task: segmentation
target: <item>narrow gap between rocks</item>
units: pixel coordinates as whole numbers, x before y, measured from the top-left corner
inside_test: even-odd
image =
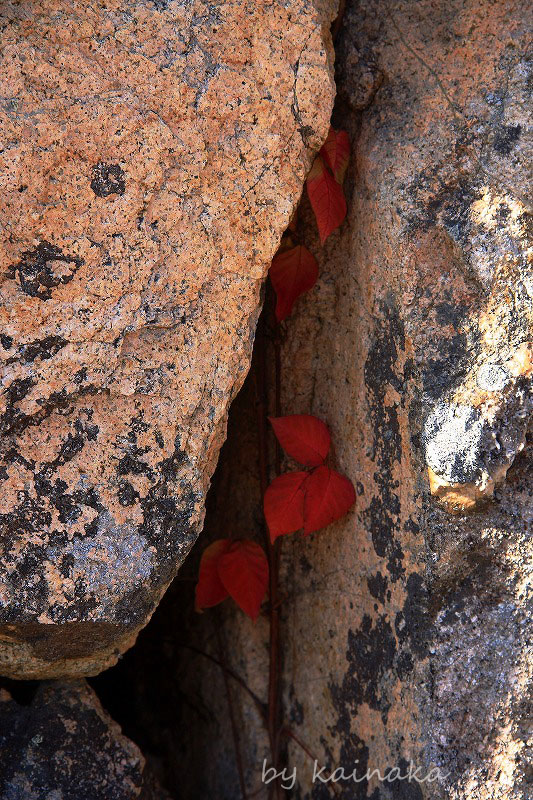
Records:
[[[121,727],[123,734],[138,745],[147,761],[149,774],[154,775],[174,800],[196,796],[194,788],[198,779],[194,772],[202,767],[202,756],[198,755],[194,763],[189,763],[191,753],[190,738],[204,736],[204,727],[214,722],[213,712],[205,704],[203,697],[184,688],[180,677],[191,667],[191,652],[186,653],[182,645],[197,641],[205,644],[205,626],[217,618],[217,609],[209,620],[209,612],[201,616],[194,611],[194,590],[201,553],[210,539],[226,535],[220,510],[232,499],[228,495],[228,482],[242,466],[243,446],[247,448],[252,474],[255,467],[255,442],[249,443],[255,435],[255,405],[251,370],[229,411],[227,440],[223,446],[206,501],[206,513],[203,531],[172,584],[167,590],[148,625],[141,631],[134,646],[121,657],[117,665],[87,680],[97,694],[104,708]],[[0,689],[6,689],[19,705],[29,706],[42,682],[35,680],[14,680],[0,676]],[[239,796],[237,775],[232,773],[228,781],[228,800]],[[234,756],[231,741],[226,743],[231,772],[234,768]],[[196,657],[193,668],[204,669],[204,659]],[[257,500],[252,503],[260,516],[260,494],[257,488]],[[189,788],[183,788],[183,769],[188,774]],[[198,728],[195,732],[186,727],[196,720]],[[211,641],[205,649],[215,652]]]
[[[243,463],[251,463],[247,491],[257,492],[256,513],[261,514],[260,490],[253,486],[256,457],[253,451],[255,432],[255,405],[252,369],[230,408],[227,439],[222,449],[206,502],[206,515],[203,531],[145,629],[141,631],[136,643],[120,660],[116,666],[89,680],[104,707],[122,728],[124,734],[139,746],[159,781],[176,799],[194,796],[191,792],[201,778],[191,774],[202,767],[202,757],[198,754],[194,763],[189,763],[191,739],[204,736],[204,729],[213,730],[214,711],[206,706],[204,697],[183,686],[181,681],[190,668],[201,670],[211,665],[203,658],[188,651],[182,645],[197,645],[213,655],[217,655],[212,626],[214,619],[220,619],[218,608],[199,616],[194,609],[194,590],[201,554],[209,540],[233,533],[251,534],[251,531],[227,531],[222,514],[224,506],[232,501],[227,485],[241,479]],[[239,796],[237,775],[229,776],[228,798]],[[234,769],[234,755],[231,741],[227,741],[228,769],[232,774]],[[183,787],[183,768],[188,772],[187,780],[189,789]],[[248,519],[249,526],[257,526],[260,520]],[[227,713],[224,696],[221,700],[223,714]],[[192,721],[196,721],[197,730],[188,729]]]
[[[124,654],[116,666],[89,680],[104,707],[121,726],[124,734],[140,747],[153,773],[175,800],[207,796],[208,784],[205,778],[211,759],[215,757],[217,770],[224,773],[217,782],[226,793],[216,800],[234,800],[241,795],[233,742],[228,727],[228,705],[220,669],[193,648],[215,657],[221,657],[215,629],[225,623],[229,640],[224,642],[225,658],[236,644],[237,657],[241,651],[239,613],[230,602],[200,615],[194,611],[194,591],[201,555],[209,541],[228,536],[252,538],[261,542],[262,518],[262,501],[257,464],[258,443],[254,367],[258,357],[258,339],[264,329],[260,321],[276,303],[268,283],[264,291],[265,302],[258,323],[249,374],[229,410],[227,438],[222,448],[206,501],[206,513],[202,533],[145,629],[141,631],[134,647]],[[252,641],[246,645],[248,663],[240,665],[244,674],[251,665],[265,680],[268,672],[268,631],[265,617],[263,629],[259,619]],[[251,720],[241,718],[242,728],[239,733],[243,750],[248,749],[243,740],[252,725],[254,744],[264,735],[261,720],[252,714]],[[351,112],[345,98],[339,93],[333,110],[332,124],[340,129]],[[273,388],[274,350],[267,354],[268,381]],[[341,0],[340,15],[332,27],[334,38],[339,34],[345,3]],[[239,687],[232,685],[236,707],[240,705]]]
[[[191,645],[212,655],[218,656],[214,627],[228,621],[235,612],[229,605],[198,616],[194,609],[194,590],[202,551],[211,540],[229,535],[250,537],[258,540],[262,522],[262,500],[257,471],[257,455],[258,449],[253,367],[257,354],[257,340],[252,355],[252,368],[229,410],[227,438],[222,448],[206,501],[206,513],[203,531],[175,579],[166,592],[147,626],[141,631],[134,646],[121,657],[117,665],[87,680],[96,693],[104,708],[121,728],[124,735],[138,745],[147,761],[149,773],[155,777],[173,800],[188,800],[192,797],[204,797],[202,771],[209,769],[208,759],[217,747],[214,741],[219,733],[226,732],[227,699],[224,693],[220,668],[190,649]],[[225,773],[218,782],[225,785],[226,794],[216,800],[235,800],[240,794],[233,742],[228,738],[219,744],[216,767]],[[0,688],[5,688],[19,705],[29,705],[42,682],[0,678]],[[213,690],[202,694],[201,685],[213,679],[221,684],[216,708],[212,708]],[[341,128],[343,116],[349,112],[341,98],[337,97],[332,122]],[[266,626],[256,633],[255,644],[265,657],[268,638]],[[265,304],[274,302],[267,287]],[[333,33],[338,32],[341,18],[334,22]],[[197,743],[203,740],[205,747],[203,753]],[[230,504],[241,504],[238,512]],[[259,673],[268,673],[260,664]],[[191,672],[198,672],[191,681]],[[261,720],[254,720],[260,729]]]

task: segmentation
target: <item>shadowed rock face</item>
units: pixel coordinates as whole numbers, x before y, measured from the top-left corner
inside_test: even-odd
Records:
[[[342,788],[342,799],[522,800],[531,795],[529,709],[532,664],[527,645],[531,630],[527,578],[531,563],[532,453],[527,433],[531,418],[531,354],[533,311],[529,190],[532,154],[530,93],[531,77],[526,48],[528,10],[523,2],[403,2],[391,4],[378,1],[349,3],[338,54],[339,103],[334,121],[349,130],[355,151],[348,179],[349,220],[322,259],[320,286],[300,307],[282,360],[287,364],[284,412],[302,412],[311,396],[313,412],[331,421],[341,468],[361,485],[354,516],[318,537],[312,549],[296,541],[291,552],[297,565],[304,552],[313,571],[290,576],[298,600],[289,618],[287,635],[299,644],[287,651],[288,707],[301,703],[300,735],[331,768],[359,761],[359,770],[403,766],[411,760],[426,774],[438,767],[437,779],[430,782],[369,782]],[[291,744],[291,757],[302,775],[300,796],[308,800],[325,797],[320,786],[311,785],[305,757]],[[314,609],[305,591],[315,579]]]
[[[92,690],[82,680],[42,685],[29,705],[20,705],[4,690],[0,690],[0,796],[2,800],[56,798],[63,800],[161,800],[168,796],[145,775],[145,760],[137,747],[122,734],[119,727],[103,710]]]
[[[0,672],[17,678],[93,674],[113,662],[144,625],[197,535],[205,494],[225,431],[227,405],[247,372],[262,278],[299,197],[312,156],[326,136],[333,99],[329,26],[333,4],[295,0],[288,3],[112,0],[95,9],[83,2],[28,1],[1,4],[0,49],[1,229],[0,350],[1,357]]]
[[[332,122],[350,133],[352,157],[345,183],[349,210],[345,224],[320,250],[310,209],[303,205],[299,235],[319,255],[320,277],[314,290],[297,302],[282,345],[282,413],[314,413],[331,425],[337,467],[357,485],[357,505],[347,518],[310,537],[289,536],[283,541],[285,710],[288,724],[327,770],[357,768],[360,783],[338,781],[337,797],[347,800],[524,800],[531,798],[531,623],[529,586],[533,494],[530,425],[533,286],[529,259],[528,200],[531,170],[530,67],[526,51],[528,3],[503,0],[486,4],[462,0],[348,1],[337,53],[339,97]],[[215,667],[200,668],[201,658],[185,656],[180,690],[198,691],[208,708],[219,712],[213,724],[205,713],[195,741],[204,761],[221,765],[207,775],[198,768],[196,782],[216,796],[234,760],[222,747],[223,682]],[[241,416],[221,474],[218,504],[206,529],[215,538],[225,511],[228,530],[247,532],[257,519],[258,493],[246,511],[254,451],[252,410],[250,435],[243,437]],[[224,631],[230,663],[264,697],[266,622],[261,632],[228,608]],[[252,703],[236,690],[250,794],[261,789],[261,765],[269,750]],[[289,769],[298,768],[298,800],[322,800],[335,796],[330,787],[313,780],[313,761],[293,742],[288,742]],[[411,760],[431,782],[365,780],[366,770],[399,768],[404,776]],[[194,626],[200,647],[209,648],[212,636],[209,620],[200,619]]]

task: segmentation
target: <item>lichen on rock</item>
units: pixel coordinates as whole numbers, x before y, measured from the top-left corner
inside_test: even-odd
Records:
[[[162,800],[167,796],[145,768],[145,759],[135,744],[126,738],[102,707],[94,693],[83,680],[42,684],[29,704],[19,703],[4,690],[0,690],[0,800],[41,800],[45,797],[69,800]]]
[[[1,5],[0,79],[4,88],[0,111],[0,134],[2,138],[0,214],[2,272],[0,306],[1,347],[0,672],[18,677],[94,674],[114,661],[148,619],[196,537],[202,519],[204,498],[224,435],[228,405],[247,372],[263,277],[298,199],[313,156],[327,134],[334,92],[329,4],[299,0],[275,2],[109,0],[96,8],[85,3],[44,0]]]
[[[346,800],[525,800],[531,798],[531,526],[532,522],[531,355],[533,305],[529,203],[531,160],[529,5],[523,0],[467,3],[462,0],[353,0],[347,3],[337,49],[337,100],[332,124],[349,132],[352,155],[345,182],[347,221],[320,248],[315,221],[304,199],[297,233],[319,260],[319,279],[312,291],[300,298],[287,322],[281,346],[282,413],[312,413],[328,422],[335,442],[335,464],[358,488],[357,504],[346,518],[309,537],[284,536],[282,560],[282,624],[285,721],[307,750],[287,739],[289,773],[297,769],[296,797],[308,800],[337,796]],[[253,531],[260,500],[251,475],[255,420],[251,395],[251,433],[243,433],[242,410],[220,474],[220,492],[206,526],[214,539],[223,508],[231,530]],[[183,711],[181,727],[196,719],[195,749],[218,766],[207,775],[197,769],[194,785],[219,794],[233,758],[219,745],[224,681],[217,668],[185,653],[181,658],[189,692],[197,690],[217,721]],[[266,696],[261,677],[269,669],[262,637],[229,608],[223,616],[229,666],[241,674],[261,698]],[[262,756],[270,757],[257,712],[245,693],[235,692],[249,792],[259,794]],[[327,772],[357,768],[358,782],[338,780],[336,790],[313,779],[313,757]],[[374,770],[408,772],[409,761],[432,781],[379,780]],[[211,630],[203,618],[193,624],[200,647],[209,647]],[[192,744],[180,763],[189,763],[196,751]],[[235,502],[226,510],[228,485]]]

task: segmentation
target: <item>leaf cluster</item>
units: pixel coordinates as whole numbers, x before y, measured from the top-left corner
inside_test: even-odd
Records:
[[[303,465],[304,469],[279,475],[272,481],[264,493],[263,508],[271,545],[280,537],[301,530],[307,535],[323,528],[346,514],[355,502],[356,496],[352,482],[325,463],[330,451],[331,437],[327,425],[315,416],[303,414],[268,418],[276,436],[286,455]],[[196,592],[196,609],[201,610],[216,605],[231,596],[240,608],[255,621],[258,616],[269,586],[269,559],[260,545],[250,540],[235,540],[228,538],[217,540],[207,547],[202,555]],[[316,157],[306,182],[309,199],[316,218],[321,244],[340,226],[346,215],[346,202],[342,185],[348,163],[350,147],[347,132],[330,129],[327,139]],[[297,299],[315,285],[318,277],[318,264],[313,254],[302,244],[293,245],[294,217],[268,272],[277,298],[275,314],[278,323],[289,316]]]

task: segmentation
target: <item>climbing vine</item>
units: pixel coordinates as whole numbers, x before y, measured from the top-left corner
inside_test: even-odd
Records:
[[[269,679],[268,698],[265,704],[221,661],[226,681],[229,674],[243,686],[256,702],[268,731],[272,766],[279,771],[282,736],[292,738],[309,754],[305,746],[283,722],[280,696],[281,672],[279,572],[282,538],[301,530],[305,536],[322,529],[346,514],[355,503],[356,495],[352,482],[333,468],[331,461],[331,434],[325,422],[310,414],[281,415],[281,366],[279,324],[290,315],[299,297],[313,288],[318,278],[318,263],[313,254],[302,244],[295,242],[296,214],[291,221],[269,271],[270,282],[277,298],[274,315],[275,381],[275,416],[267,417],[268,393],[265,348],[262,344],[254,374],[259,448],[258,464],[264,515],[264,547],[250,539],[221,538],[211,543],[202,554],[195,594],[195,606],[198,611],[215,606],[230,597],[255,622],[264,606],[269,618]],[[346,216],[346,202],[342,185],[349,158],[349,141],[346,132],[330,129],[327,139],[316,157],[306,182],[308,197],[315,216],[321,244],[340,226]],[[268,456],[269,428],[276,440],[275,477],[269,482],[271,471]],[[247,798],[232,709],[230,709],[243,800]],[[281,449],[304,468],[296,471],[281,472]],[[270,788],[277,798],[285,796],[279,780]]]

